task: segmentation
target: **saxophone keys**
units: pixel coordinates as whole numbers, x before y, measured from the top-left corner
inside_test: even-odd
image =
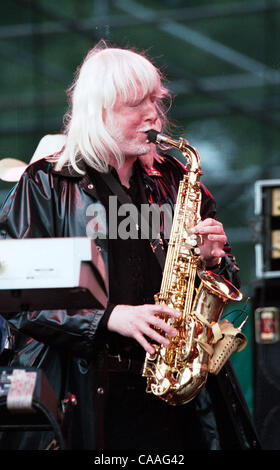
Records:
[[[194,345],[191,349],[190,354],[188,359],[190,360],[188,361],[192,361],[199,356],[199,352],[197,347]]]
[[[193,234],[192,234],[190,238],[192,246],[194,247],[198,245],[198,239],[197,235]]]
[[[169,389],[171,385],[170,381],[166,378],[165,377],[162,381],[161,379],[161,383],[155,383],[151,384],[151,389],[153,394],[157,396],[160,396],[165,394]]]

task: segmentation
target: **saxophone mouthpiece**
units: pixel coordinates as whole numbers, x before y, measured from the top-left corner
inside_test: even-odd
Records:
[[[171,141],[170,137],[167,136],[160,133],[153,129],[152,129],[148,131],[147,132],[148,141],[155,144],[168,143]]]
[[[157,143],[157,138],[158,132],[153,129],[152,129],[148,131],[147,132],[148,141],[152,143]]]
[[[162,134],[153,129],[148,130],[150,131],[146,131],[147,137],[147,142],[153,143],[157,145],[161,145],[164,150],[169,147],[173,147],[178,149],[182,151],[182,150],[187,148],[188,147],[192,148],[188,145],[188,141],[182,138],[181,137],[178,141],[169,136],[164,134]]]

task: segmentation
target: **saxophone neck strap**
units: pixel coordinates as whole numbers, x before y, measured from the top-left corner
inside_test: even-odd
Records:
[[[166,255],[162,241],[160,237],[153,239],[149,234],[153,233],[150,221],[149,220],[149,214],[146,219],[145,214],[141,214],[141,234],[142,238],[149,239],[150,246],[162,270],[164,269]],[[111,172],[108,173],[101,173],[100,175],[104,182],[109,188],[118,198],[119,202],[122,204],[132,203],[132,200],[128,194],[124,190],[121,185],[115,177],[114,177]],[[140,178],[138,178],[141,194],[142,199],[147,204],[147,200],[143,186]],[[138,208],[137,209],[137,215],[135,218],[133,210],[131,216],[136,225],[139,225],[140,215]]]

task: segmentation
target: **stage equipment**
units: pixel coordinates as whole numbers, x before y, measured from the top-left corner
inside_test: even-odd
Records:
[[[59,309],[104,308],[107,304],[107,295],[108,289],[106,271],[100,247],[94,241],[86,237],[79,237],[75,238],[53,238],[23,239],[19,240],[11,239],[0,240],[0,312],[14,312],[47,309]]]
[[[254,381],[253,385],[254,395],[254,419],[256,427],[262,446],[265,450],[280,450],[280,442],[279,438],[280,428],[280,370],[279,366],[280,354],[280,331],[279,327],[280,315],[280,179],[273,180],[260,180],[255,182],[255,228],[254,239],[255,243],[256,279],[252,284],[253,293],[252,300],[254,315],[253,369],[254,373]]]
[[[255,214],[256,218],[255,227],[255,237],[256,275],[257,279],[280,278],[280,179],[276,180],[260,180],[255,182]]]
[[[63,436],[61,430],[64,418],[62,410],[59,406],[54,393],[43,371],[39,369],[31,368],[24,368],[0,367],[0,431],[8,432],[21,431],[44,431],[49,432],[50,437],[50,441],[46,450],[63,450],[65,445]]]
[[[279,365],[280,357],[280,335],[279,326],[280,304],[280,279],[274,278],[255,281],[253,285],[254,290],[253,301],[253,309],[255,318],[254,327],[253,358],[253,364],[254,420],[257,432],[262,446],[264,450],[280,450],[280,442],[279,438],[280,430],[280,369]]]
[[[105,308],[107,304],[107,295],[108,289],[106,271],[100,247],[91,239],[84,237],[77,238],[9,239],[0,240],[0,312],[15,312],[48,309],[60,309]],[[11,368],[3,366],[0,370],[0,431],[51,431],[51,439],[46,450],[64,449],[64,437],[67,431],[67,420],[72,407],[77,403],[74,396],[68,396],[58,405],[56,398],[44,374],[40,369],[30,368]]]
[[[178,149],[184,158],[187,171],[180,183],[160,292],[155,297],[155,303],[169,305],[181,312],[179,319],[173,319],[163,316],[164,320],[170,323],[178,332],[176,337],[170,339],[170,345],[166,347],[154,344],[155,354],[151,355],[147,352],[142,375],[147,378],[147,392],[152,393],[171,405],[178,405],[186,403],[193,399],[199,392],[206,382],[209,370],[218,372],[233,351],[242,349],[246,344],[246,339],[240,331],[230,336],[230,341],[225,341],[217,355],[214,354],[215,347],[228,333],[219,324],[225,305],[230,301],[238,301],[242,300],[242,294],[230,283],[224,278],[210,271],[205,271],[199,257],[200,252],[197,239],[191,230],[200,220],[201,193],[199,180],[201,175],[200,160],[198,152],[184,139],[175,140],[151,130],[147,133],[148,140],[157,144]],[[199,280],[201,284],[197,290],[195,283]],[[215,357],[214,363],[210,361]]]

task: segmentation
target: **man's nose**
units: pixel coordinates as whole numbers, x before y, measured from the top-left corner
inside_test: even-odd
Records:
[[[146,104],[145,111],[145,119],[148,121],[155,122],[159,117],[156,105],[156,103],[152,101],[148,101]]]

